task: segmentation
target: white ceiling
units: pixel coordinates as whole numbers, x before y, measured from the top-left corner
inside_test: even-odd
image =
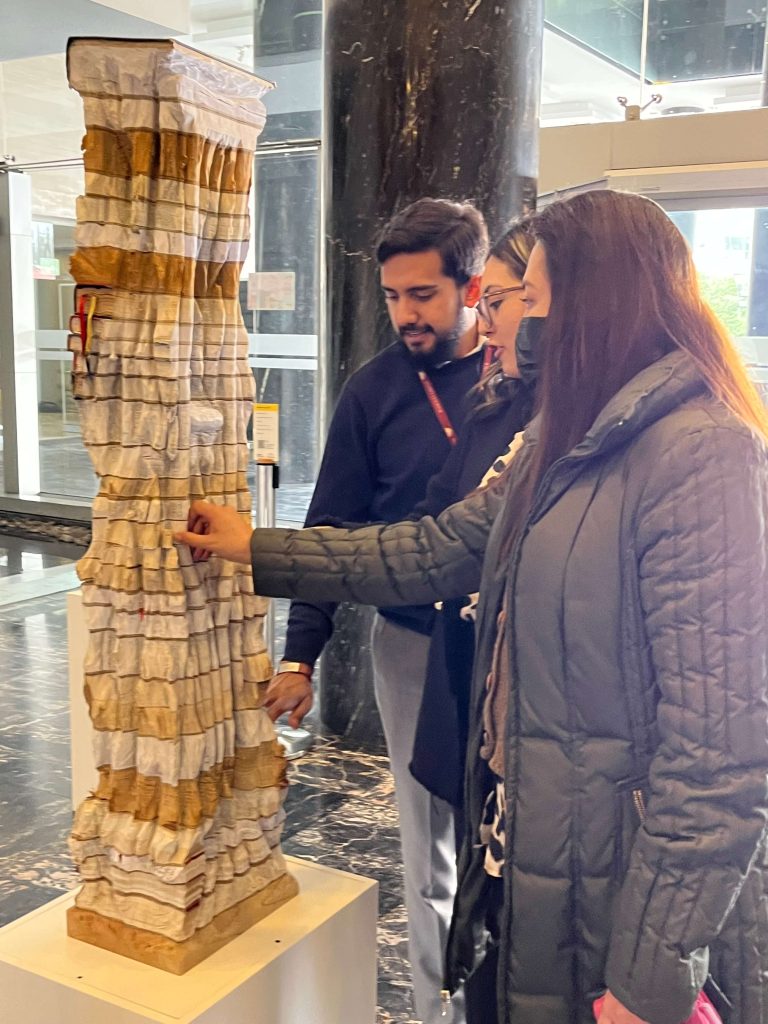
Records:
[[[189,31],[189,0],[24,0],[17,4],[9,0],[4,0],[0,6],[0,61],[20,59],[64,51],[69,36],[76,34],[150,38]]]

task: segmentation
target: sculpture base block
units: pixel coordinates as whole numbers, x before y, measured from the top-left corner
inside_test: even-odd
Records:
[[[298,1024],[374,1024],[376,1016],[376,939],[377,885],[371,880],[288,857],[289,870],[299,880],[300,894],[181,977],[66,937],[65,913],[73,903],[73,895],[65,895],[0,929],[0,1021],[4,1024]]]
[[[72,906],[67,912],[67,933],[71,937],[176,975],[182,975],[283,905],[298,894],[299,887],[293,876],[287,874],[270,883],[266,888],[214,918],[209,924],[185,941],[176,942],[161,935],[131,926],[91,911]]]

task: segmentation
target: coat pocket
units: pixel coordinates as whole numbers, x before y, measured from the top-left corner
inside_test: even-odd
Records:
[[[627,871],[633,843],[638,830],[645,820],[648,785],[647,775],[623,780],[617,783],[615,789],[613,881],[620,886]]]

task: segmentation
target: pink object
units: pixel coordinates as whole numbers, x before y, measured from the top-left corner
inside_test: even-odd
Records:
[[[694,1005],[693,1013],[681,1024],[722,1024],[722,1020],[711,1002],[704,992],[700,992]],[[593,1002],[593,1009],[596,1021],[598,1020],[602,1009],[605,997],[603,996]]]

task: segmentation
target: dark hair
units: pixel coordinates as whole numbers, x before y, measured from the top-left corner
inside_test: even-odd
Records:
[[[469,202],[458,203],[440,199],[422,198],[397,213],[384,228],[377,243],[376,256],[380,265],[392,257],[404,253],[418,253],[436,249],[440,255],[444,274],[452,279],[460,286],[466,284],[470,278],[481,273],[488,253],[488,233],[483,215]]]
[[[532,219],[529,215],[514,221],[508,230],[494,243],[489,252],[488,257],[494,257],[504,263],[511,273],[522,281],[535,240],[531,229]],[[510,401],[515,391],[515,387],[511,387],[496,362],[489,367],[469,393],[472,404],[469,416],[482,415],[501,404]]]
[[[508,519],[507,547],[512,545],[527,516],[538,485],[547,469],[582,439],[608,401],[638,373],[669,352],[679,349],[688,353],[712,393],[744,423],[765,436],[768,432],[768,416],[728,333],[701,296],[691,254],[680,231],[656,203],[638,195],[607,190],[592,190],[552,204],[533,217],[532,230],[544,247],[551,288],[551,304],[542,337],[538,403],[542,421],[537,447]]]

